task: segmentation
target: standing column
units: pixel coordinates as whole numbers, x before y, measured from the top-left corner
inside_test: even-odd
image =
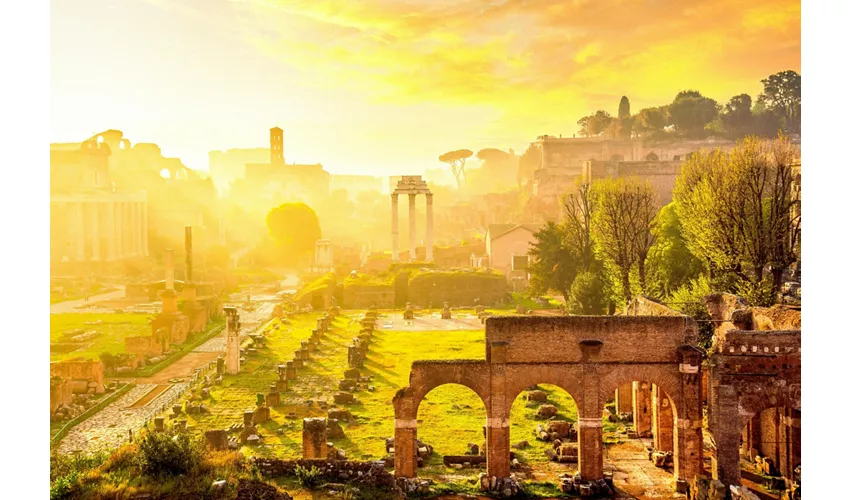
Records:
[[[416,248],[415,225],[415,193],[408,194],[409,200],[409,244],[410,248],[409,253],[409,261],[413,263],[416,259]]]
[[[106,223],[107,245],[107,255],[106,260],[110,262],[114,261],[116,256],[115,249],[116,249],[115,240],[115,225],[114,202],[109,200],[106,204]]]
[[[426,243],[425,247],[426,257],[426,261],[430,262],[434,262],[433,251],[433,193],[426,193]]]
[[[132,229],[132,221],[130,217],[130,202],[123,202],[122,216],[124,220],[124,229],[122,237],[123,241],[124,253],[125,258],[133,256],[133,251],[131,243],[130,236]]]
[[[142,202],[141,206],[142,214],[142,257],[149,257],[148,246],[148,216],[147,211],[148,207],[146,202]]]
[[[84,213],[84,206],[83,202],[76,202],[74,203],[76,214],[76,229],[74,232],[74,240],[76,243],[76,261],[81,262],[86,260],[85,247],[86,249],[85,240],[87,234]]]
[[[507,347],[507,342],[492,342],[490,356],[491,362],[491,394],[486,422],[486,436],[487,476],[504,478],[510,476],[510,414],[511,402],[506,401],[505,395],[508,377],[506,373]]]
[[[119,201],[114,202],[115,233],[114,237],[115,243],[115,258],[119,261],[123,259],[123,222],[122,203]]]
[[[139,257],[141,245],[141,221],[140,206],[139,202],[131,202],[131,218],[132,222],[131,231],[131,238],[133,253],[134,257]]]
[[[416,413],[412,397],[399,391],[393,399],[395,423],[394,442],[394,473],[396,477],[412,478],[417,476],[417,426]]]
[[[91,209],[90,216],[89,215],[91,229],[92,252],[91,257],[92,261],[100,261],[100,246],[99,217],[98,202],[93,202],[89,204]]]
[[[586,480],[598,480],[603,478],[603,458],[602,425],[601,413],[604,402],[599,393],[599,377],[596,364],[586,362],[583,367],[583,398],[582,407],[579,411],[578,428],[578,467],[582,478]],[[582,351],[583,357],[587,354]]]
[[[398,193],[394,193],[391,195],[392,203],[392,262],[399,262],[399,244],[398,237],[399,239],[398,228]]]

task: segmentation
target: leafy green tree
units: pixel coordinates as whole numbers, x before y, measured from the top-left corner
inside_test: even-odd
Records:
[[[310,256],[314,250],[316,240],[321,239],[321,231],[318,218],[313,210],[305,204],[300,203],[285,203],[271,210],[266,217],[268,232],[276,244],[281,258],[287,263],[297,263]]]
[[[577,271],[577,265],[575,257],[567,247],[563,227],[550,221],[534,235],[536,240],[532,243],[529,253],[530,260],[528,268],[530,276],[529,283],[529,293],[537,296],[544,295],[550,290],[557,290],[565,297],[569,296],[570,287]]]
[[[702,96],[699,91],[688,90],[680,92],[669,106],[670,121],[677,131],[686,137],[699,138],[705,136],[705,127],[718,116],[719,106],[715,100]]]
[[[605,288],[605,284],[602,277],[602,273],[585,271],[578,274],[575,278],[570,289],[569,297],[567,301],[567,308],[570,314],[583,315],[595,315],[604,314],[609,301]]]
[[[592,185],[590,192],[594,209],[592,214],[591,233],[596,246],[596,254],[612,268],[616,269],[625,302],[629,302],[632,297],[632,285],[631,274],[633,267],[637,267],[639,283],[642,290],[646,288],[646,259],[655,237],[653,233],[654,222],[657,211],[657,196],[651,186],[647,183],[625,178],[603,180]]]
[[[724,130],[730,138],[739,138],[745,136],[753,131],[754,121],[752,109],[752,98],[747,94],[741,94],[731,98],[729,102],[725,105],[723,112],[720,117]]]
[[[698,343],[702,348],[707,349],[711,346],[714,328],[709,314],[704,302],[704,298],[719,289],[706,275],[701,275],[675,290],[667,302],[669,306],[693,318],[698,321],[699,335]]]
[[[639,136],[646,137],[656,136],[663,133],[665,128],[669,125],[669,111],[666,105],[661,107],[654,107],[642,109],[634,118],[633,125],[634,130]]]
[[[796,150],[787,138],[782,136],[774,140],[764,140],[753,137],[747,138],[727,154],[718,151],[694,153],[685,164],[674,188],[673,196],[687,245],[693,254],[704,261],[713,275],[729,271],[745,282],[760,283],[769,269],[773,279],[773,296],[778,292],[783,272],[798,259],[798,245],[800,233],[799,197],[793,186]]]
[[[592,115],[581,118],[577,123],[581,128],[579,133],[586,137],[597,136],[608,130],[615,120],[609,113],[603,110],[599,110]]]
[[[791,69],[771,75],[760,82],[763,84],[763,92],[758,96],[758,101],[764,104],[767,110],[774,111],[782,121],[783,130],[794,133],[799,133],[801,121],[801,75]]]
[[[619,105],[617,119],[618,124],[617,137],[626,139],[630,138],[633,126],[633,119],[630,112],[630,103],[628,97],[622,96]]]
[[[705,270],[702,262],[690,252],[685,241],[674,202],[662,207],[657,216],[654,229],[655,237],[655,243],[650,250],[647,263],[650,274],[648,289],[652,294],[664,299],[685,284],[701,275]]]

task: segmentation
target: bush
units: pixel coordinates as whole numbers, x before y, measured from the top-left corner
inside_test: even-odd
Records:
[[[190,473],[200,462],[203,448],[199,442],[182,433],[166,432],[149,432],[144,435],[139,445],[138,464],[142,472],[154,476],[172,476]]]
[[[79,476],[79,472],[73,470],[70,474],[58,478],[51,484],[50,493],[50,500],[60,500],[70,498],[74,490],[78,483]]]
[[[314,466],[310,466],[310,468],[303,467],[299,465],[296,465],[295,474],[298,481],[303,488],[312,489],[319,485],[321,470]]]
[[[772,283],[769,279],[764,279],[758,283],[751,283],[742,280],[739,286],[739,293],[749,306],[764,307],[770,307],[776,303],[776,297],[773,291]]]
[[[595,315],[604,314],[608,299],[606,296],[604,282],[600,277],[599,273],[583,272],[576,276],[571,287],[567,306],[568,310],[571,314],[582,315]]]

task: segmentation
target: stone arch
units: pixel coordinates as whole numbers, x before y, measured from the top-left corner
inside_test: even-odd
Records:
[[[435,445],[441,440],[446,441],[446,436],[451,435],[450,443],[445,442],[439,448],[435,448],[435,452],[444,455],[464,455],[467,443],[480,443],[486,439],[486,434],[482,434],[482,428],[486,427],[488,411],[485,401],[474,391],[466,385],[450,382],[435,386],[425,395],[429,401],[420,400],[416,410],[417,428],[417,438],[428,444]],[[464,415],[469,418],[466,426],[456,421],[451,423],[449,415],[453,411]],[[452,410],[453,404],[460,405]],[[436,397],[441,400],[435,402]],[[462,408],[467,404],[469,408]]]
[[[651,152],[645,156],[645,160],[648,161],[657,161],[659,160],[659,156],[654,152]]]
[[[538,365],[531,367],[508,367],[506,375],[505,401],[508,412],[515,401],[526,388],[538,384],[554,385],[568,393],[574,400],[578,409],[578,413],[582,414],[583,393],[581,379],[580,367],[570,367],[562,365]]]
[[[411,368],[410,385],[404,392],[411,398],[412,418],[416,418],[421,401],[432,390],[440,386],[448,384],[457,384],[468,388],[478,395],[485,407],[488,416],[490,416],[490,399],[489,370],[485,361],[434,361],[414,362]]]
[[[674,419],[677,415],[677,409],[682,409],[682,383],[678,365],[671,364],[659,365],[648,365],[636,364],[634,365],[624,365],[616,366],[600,377],[599,384],[599,408],[600,414],[605,405],[607,398],[617,390],[621,385],[634,381],[648,382],[654,384],[666,393],[673,407]]]

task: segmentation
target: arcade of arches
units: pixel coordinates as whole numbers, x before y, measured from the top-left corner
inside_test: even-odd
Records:
[[[740,484],[739,448],[742,432],[752,416],[772,407],[800,408],[799,332],[775,332],[729,331],[708,356],[697,345],[698,332],[695,321],[685,316],[570,316],[562,317],[490,317],[486,323],[486,360],[415,361],[411,368],[410,385],[399,390],[393,400],[395,415],[395,474],[399,477],[416,477],[417,416],[422,399],[430,390],[445,384],[461,384],[478,394],[486,410],[486,441],[487,475],[501,478],[510,476],[510,407],[523,390],[537,384],[552,384],[570,393],[578,409],[579,472],[585,480],[603,479],[602,417],[607,398],[615,394],[618,401],[624,391],[632,391],[636,423],[640,420],[653,431],[657,448],[673,450],[673,476],[680,488],[703,473],[703,410],[707,399],[710,431],[717,449],[712,461],[712,475],[726,484]],[[799,458],[799,445],[777,446],[777,465],[787,471]],[[786,411],[777,418],[791,426],[799,426],[799,412]],[[786,441],[792,443],[793,432],[786,432]],[[643,404],[665,400],[666,404]],[[645,421],[638,415],[649,412]]]

